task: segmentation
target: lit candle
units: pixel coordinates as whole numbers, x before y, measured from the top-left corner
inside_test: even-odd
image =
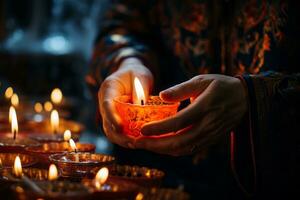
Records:
[[[18,107],[19,103],[19,98],[17,94],[13,94],[11,97],[11,104],[16,107]]]
[[[5,92],[5,97],[6,99],[10,99],[12,97],[13,93],[14,92],[12,87],[8,87]]]
[[[69,141],[71,138],[71,131],[69,130],[65,130],[64,135],[64,141]]]
[[[55,88],[51,93],[51,101],[55,104],[57,105],[61,103],[63,96],[63,95],[60,89],[59,88]]]
[[[16,112],[14,108],[15,107],[10,107],[9,118],[11,122],[11,131],[13,135],[13,139],[16,140],[17,135],[18,131],[18,124]]]
[[[13,174],[17,177],[19,178],[22,177],[23,173],[22,170],[22,166],[21,161],[19,156],[16,156],[14,163],[13,170]]]
[[[70,139],[69,142],[71,148],[75,153],[75,161],[78,162],[79,162],[79,156],[77,152],[78,152],[76,145],[73,139]]]
[[[48,180],[50,181],[53,181],[58,179],[58,171],[56,165],[52,164],[49,166],[48,176]]]
[[[94,184],[97,190],[100,190],[102,185],[105,183],[108,178],[109,172],[108,168],[104,167],[100,169],[97,173],[94,179]]]
[[[123,133],[130,136],[137,137],[141,136],[141,127],[146,123],[161,120],[176,114],[180,102],[171,103],[165,102],[161,100],[159,96],[148,96],[145,92],[141,83],[137,77],[135,76],[133,86],[134,88],[132,96],[125,95],[114,98],[116,109],[123,122]]]
[[[57,110],[53,110],[51,113],[50,120],[52,130],[54,134],[58,133],[59,125],[59,116]]]

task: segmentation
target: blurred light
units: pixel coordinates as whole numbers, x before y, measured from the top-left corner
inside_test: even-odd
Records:
[[[9,99],[10,98],[12,97],[13,93],[13,88],[12,87],[8,87],[5,92],[5,98]]]
[[[49,101],[48,101],[44,103],[44,107],[45,111],[50,112],[53,108],[53,106],[51,102]]]
[[[70,43],[64,36],[60,35],[54,35],[56,36],[51,36],[44,40],[43,45],[44,50],[50,53],[55,54],[64,54],[70,51]]]
[[[58,104],[61,103],[63,96],[63,95],[60,89],[59,88],[55,88],[51,93],[51,100],[54,104]]]
[[[11,97],[11,104],[16,107],[18,107],[19,103],[19,99],[17,94],[13,94]]]
[[[42,112],[43,108],[43,107],[41,103],[37,102],[34,106],[34,110],[38,113]]]

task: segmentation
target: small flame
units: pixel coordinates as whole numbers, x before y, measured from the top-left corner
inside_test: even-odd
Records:
[[[100,189],[102,184],[104,184],[108,178],[109,172],[108,168],[104,167],[100,169],[97,173],[94,180],[95,186],[98,189]]]
[[[9,122],[10,124],[12,120],[10,119],[12,119],[12,115],[16,115],[16,111],[14,107],[12,106],[10,106],[9,111]]]
[[[63,96],[63,95],[60,89],[59,88],[55,88],[55,90],[54,88],[51,94],[51,100],[54,104],[58,104],[61,103]]]
[[[69,141],[71,138],[71,131],[69,130],[65,130],[64,135],[64,139],[65,141]]]
[[[57,179],[58,177],[58,171],[56,165],[52,164],[49,166],[48,176],[48,180],[51,181],[53,181]]]
[[[44,103],[44,107],[45,111],[50,112],[53,108],[53,106],[51,102],[50,101],[47,101]]]
[[[34,109],[37,113],[38,113],[42,112],[43,108],[42,104],[38,102],[36,104],[35,102]]]
[[[0,157],[0,169],[3,167],[2,160]]]
[[[13,134],[13,138],[16,139],[16,136],[18,132],[18,124],[17,115],[14,107],[11,106],[9,112],[9,119],[11,122],[11,131]]]
[[[70,139],[69,142],[69,144],[71,148],[74,152],[77,152],[77,148],[75,143],[73,139]]]
[[[12,97],[13,93],[14,92],[12,87],[8,87],[5,92],[5,98],[8,99]]]
[[[57,110],[53,110],[51,113],[50,120],[51,126],[53,133],[57,133],[59,128],[59,116]]]
[[[136,98],[133,98],[134,103],[137,104],[143,105],[147,102],[146,101],[144,90],[140,81],[136,76],[134,80],[134,85],[136,96]]]
[[[142,193],[138,193],[135,199],[136,200],[143,200],[144,199],[144,195]]]
[[[11,104],[16,107],[18,107],[19,103],[19,98],[17,94],[13,94],[11,97]]]
[[[13,170],[13,174],[17,177],[21,177],[22,175],[22,166],[21,161],[19,156],[16,156],[14,163]]]

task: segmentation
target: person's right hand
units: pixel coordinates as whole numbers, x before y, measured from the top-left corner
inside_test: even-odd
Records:
[[[122,133],[122,123],[121,119],[116,111],[113,99],[116,97],[123,95],[132,95],[133,91],[133,82],[135,77],[139,78],[143,86],[144,91],[147,99],[147,97],[153,85],[153,78],[152,74],[142,63],[139,59],[135,58],[126,58],[120,65],[119,69],[106,78],[101,85],[98,95],[100,112],[102,116],[103,128],[106,135],[110,141],[119,145],[129,148],[133,148],[133,138],[129,137]]]

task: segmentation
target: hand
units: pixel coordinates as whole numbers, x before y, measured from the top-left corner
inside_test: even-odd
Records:
[[[216,143],[223,136],[235,127],[241,120],[247,111],[247,101],[246,92],[240,80],[237,78],[221,75],[200,75],[180,84],[170,88],[160,93],[162,99],[169,102],[176,102],[190,98],[192,103],[187,107],[179,112],[174,116],[163,120],[149,123],[142,127],[142,132],[143,136],[136,141],[135,148],[141,148],[163,154],[167,154],[176,156],[192,154],[200,150],[205,149],[210,145]]]
[[[98,92],[100,112],[102,116],[103,126],[104,131],[109,140],[114,143],[118,144],[124,147],[133,147],[133,139],[130,137],[122,134],[122,122],[116,111],[115,106],[113,100],[116,97],[123,95],[132,95],[133,90],[132,85],[134,77],[138,77],[142,84],[146,97],[147,97],[152,87],[153,83],[153,77],[150,71],[136,58],[126,58],[121,64],[118,70],[105,79],[101,85],[99,92]]]

